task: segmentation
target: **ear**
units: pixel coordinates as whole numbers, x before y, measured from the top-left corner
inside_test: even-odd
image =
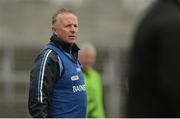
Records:
[[[52,33],[56,35],[57,33],[56,34],[56,29],[53,25],[52,27],[51,30],[52,28]]]

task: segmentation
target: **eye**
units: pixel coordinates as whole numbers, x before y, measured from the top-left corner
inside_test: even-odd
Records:
[[[68,28],[66,27],[71,27],[71,25],[69,24],[64,27]]]
[[[79,25],[74,25],[75,28],[79,27],[77,26]]]

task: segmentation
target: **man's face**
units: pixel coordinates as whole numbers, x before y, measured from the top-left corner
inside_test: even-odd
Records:
[[[96,56],[91,50],[87,49],[85,50],[81,53],[80,53],[79,57],[82,64],[85,69],[89,69],[90,68],[94,65],[96,58]]]
[[[62,13],[64,14],[59,14],[56,19],[57,19],[57,20],[52,29],[53,34],[57,35],[60,39],[67,43],[71,44],[75,43],[78,35],[78,22],[77,18],[74,14],[68,13]]]

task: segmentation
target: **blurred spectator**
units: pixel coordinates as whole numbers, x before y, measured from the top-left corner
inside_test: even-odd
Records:
[[[88,43],[84,43],[80,48],[81,48],[79,55],[80,61],[83,66],[83,71],[86,88],[87,94],[87,102],[88,100],[87,109],[87,118],[103,118],[105,117],[103,103],[102,85],[101,78],[98,72],[96,71],[92,68],[96,60],[96,50],[94,46],[92,44]]]
[[[129,78],[129,93],[127,105],[127,117],[137,117],[135,118],[144,117],[180,117],[180,4],[179,0],[157,0],[149,10],[143,19],[140,23],[138,28],[136,32],[133,44],[130,61]]]

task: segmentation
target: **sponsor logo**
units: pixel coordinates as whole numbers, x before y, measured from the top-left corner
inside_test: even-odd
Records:
[[[86,91],[85,85],[76,85],[78,86],[73,86],[72,89],[73,89],[73,93],[79,92]]]

